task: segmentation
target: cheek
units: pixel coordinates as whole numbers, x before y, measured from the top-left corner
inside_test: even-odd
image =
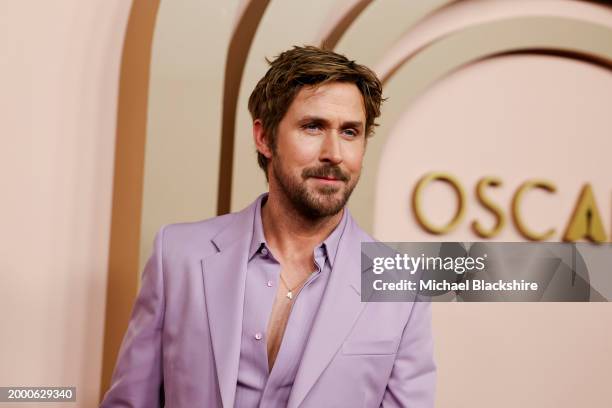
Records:
[[[307,165],[317,160],[319,154],[320,148],[316,140],[312,139],[310,140],[306,140],[296,141],[296,143],[287,144],[285,147],[286,155],[284,155],[294,163],[298,165]]]
[[[349,171],[356,172],[360,171],[362,166],[365,150],[364,146],[357,146],[353,145],[348,147],[345,151],[344,160],[346,167],[351,170]]]

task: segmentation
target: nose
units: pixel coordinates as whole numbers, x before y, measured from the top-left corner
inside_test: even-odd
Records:
[[[329,163],[333,165],[339,164],[343,161],[341,151],[340,139],[339,135],[335,132],[329,132],[324,138],[321,148],[320,157],[320,161]]]

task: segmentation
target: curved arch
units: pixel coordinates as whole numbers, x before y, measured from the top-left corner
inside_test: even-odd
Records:
[[[124,40],[119,85],[113,190],[105,317],[101,388],[102,395],[108,389],[117,354],[128,323],[132,304],[138,289],[139,250],[143,193],[145,148],[149,85],[150,62],[153,34],[160,1],[133,0]]]
[[[405,33],[387,52],[374,69],[383,81],[387,81],[399,67],[421,50],[446,37],[453,35],[470,27],[491,23],[502,22],[517,18],[563,18],[606,26],[612,25],[612,9],[601,5],[582,2],[552,1],[535,0],[517,4],[508,1],[490,2],[477,2],[469,0],[464,0],[443,7],[429,15]]]
[[[234,26],[233,32],[229,43],[225,66],[224,86],[222,100],[221,145],[219,164],[217,206],[217,214],[221,215],[230,211],[233,167],[236,113],[238,98],[246,60],[254,37],[268,4],[270,0],[244,0]]]
[[[357,18],[362,13],[365,8],[371,4],[372,0],[351,0],[344,8],[342,11],[333,13],[328,23],[324,24],[322,31],[315,43],[320,45],[323,48],[332,50],[335,48],[342,37]]]

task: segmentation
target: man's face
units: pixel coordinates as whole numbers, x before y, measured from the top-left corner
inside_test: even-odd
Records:
[[[296,96],[277,128],[276,143],[268,168],[271,188],[275,187],[303,215],[312,219],[335,215],[344,207],[359,178],[366,144],[365,131],[365,112],[363,98],[358,88],[353,83],[333,82],[316,87],[303,87]]]

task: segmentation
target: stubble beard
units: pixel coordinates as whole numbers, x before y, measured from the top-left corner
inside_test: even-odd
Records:
[[[326,166],[326,165],[304,169],[301,176],[297,179],[283,170],[278,155],[271,162],[272,170],[279,187],[298,213],[307,219],[316,220],[338,214],[345,206],[356,185],[360,175],[358,173],[354,179],[344,173],[336,166]],[[308,178],[315,175],[319,176],[332,175],[344,182],[344,187],[340,186],[320,186],[309,189],[307,182]]]

